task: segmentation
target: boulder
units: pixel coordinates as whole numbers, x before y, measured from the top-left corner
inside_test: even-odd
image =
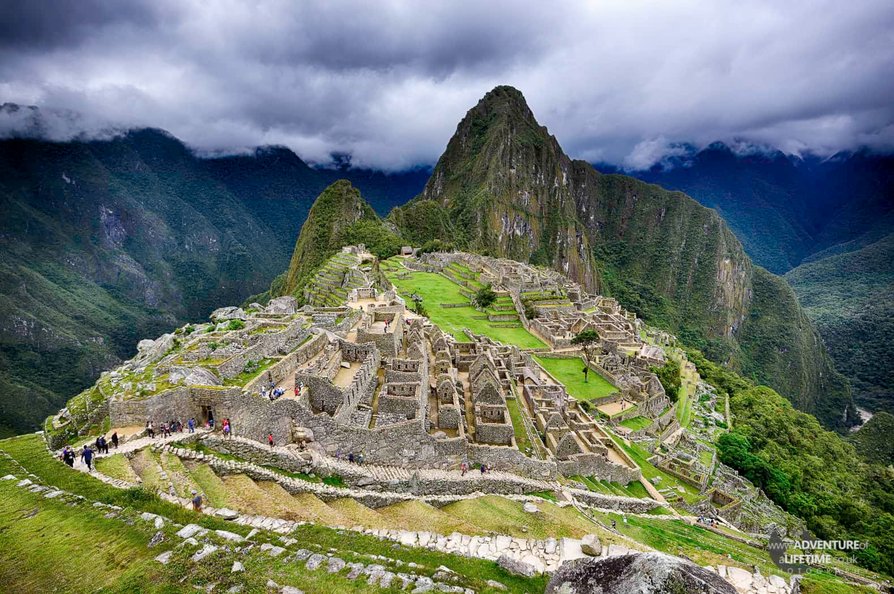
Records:
[[[170,382],[176,384],[181,383],[189,386],[196,385],[203,385],[218,386],[222,384],[221,380],[213,373],[203,367],[185,367],[173,366],[170,371],[169,378]]]
[[[529,555],[522,559],[517,559],[506,554],[502,554],[497,560],[497,564],[506,571],[513,574],[528,577],[532,577],[538,575],[543,572],[544,568],[543,563],[536,557]]]
[[[599,559],[580,559],[563,564],[553,576],[546,589],[546,594],[587,594],[598,592],[621,594],[675,594],[683,592],[690,594],[736,594],[736,590],[718,575],[684,559],[661,553],[649,552]]]
[[[539,513],[540,511],[534,503],[530,502],[525,502],[523,506],[523,510],[528,513]]]
[[[582,538],[580,543],[581,549],[584,554],[596,557],[600,556],[602,553],[602,545],[597,535],[593,534],[587,534]]]
[[[230,306],[217,309],[212,312],[210,316],[210,319],[215,322],[237,319],[242,320],[246,320],[247,316],[245,312],[241,307]]]
[[[143,370],[147,365],[160,359],[174,346],[174,335],[170,333],[163,335],[155,340],[141,340],[138,344],[138,354],[135,360],[135,367],[137,371]]]
[[[298,306],[297,298],[290,296],[282,296],[270,300],[270,301],[265,309],[265,313],[285,315],[290,315],[296,313]]]

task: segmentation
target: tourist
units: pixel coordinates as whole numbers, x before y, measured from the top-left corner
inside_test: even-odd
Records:
[[[616,529],[616,520],[613,519],[611,523],[611,526],[613,530]]]
[[[116,430],[112,435],[111,438],[112,443],[115,449],[118,449],[119,443],[119,438]]]
[[[230,425],[228,419],[224,419],[223,424],[223,430],[224,438],[229,438],[231,430]]]
[[[146,424],[146,430],[147,434],[150,438],[154,438],[154,431],[153,426],[151,420],[148,420]]]
[[[362,465],[364,460],[364,457],[362,451],[360,454],[359,452],[356,459],[358,465]]]
[[[196,490],[192,490],[192,496],[193,496],[191,501],[193,506],[193,510],[198,513],[202,513],[202,505],[203,501],[202,497]]]
[[[96,441],[97,449],[97,454],[107,453],[107,444],[104,436],[100,435]]]
[[[349,463],[354,463],[354,459],[355,457],[353,452],[350,452],[348,456],[348,459]]]
[[[267,438],[268,442],[269,445],[271,449],[273,448],[275,444],[274,442],[274,438],[272,434],[273,433],[269,433]]]
[[[190,419],[189,417],[187,424],[189,433],[192,434],[195,432],[195,419],[191,417]]]
[[[70,446],[65,446],[61,455],[61,458],[64,463],[71,467],[73,467],[74,462],[75,458],[74,452]]]
[[[83,449],[81,454],[81,458],[84,463],[87,467],[88,471],[92,471],[92,462],[94,454],[93,450],[91,449],[89,445],[85,445]]]
[[[482,475],[486,473],[487,472],[487,468],[485,464],[483,462],[480,466],[480,471]]]
[[[461,476],[465,476],[468,470],[468,464],[465,460],[461,464]]]
[[[300,388],[297,384],[294,389],[294,394],[295,398],[298,398],[300,394]]]

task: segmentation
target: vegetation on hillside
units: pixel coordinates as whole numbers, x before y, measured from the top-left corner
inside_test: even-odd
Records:
[[[786,279],[792,284],[805,311],[813,319],[839,370],[846,374],[854,387],[854,397],[860,405],[873,410],[885,410],[894,413],[894,344],[891,340],[894,331],[894,233],[864,246],[860,243],[848,247],[848,251],[833,254],[802,265],[786,274]]]
[[[860,455],[870,462],[886,465],[894,465],[894,415],[883,411],[876,414],[851,436],[850,440],[854,445]]]
[[[270,292],[272,296],[288,294],[303,298],[302,290],[314,272],[329,258],[345,246],[363,243],[378,257],[386,258],[396,254],[401,246],[401,239],[388,228],[348,180],[338,180],[327,188],[317,197],[299,234],[288,270],[282,280],[274,283]]]
[[[729,397],[734,430],[718,440],[719,459],[736,469],[762,489],[780,506],[805,520],[810,530],[823,539],[855,539],[867,542],[867,548],[854,553],[860,564],[874,570],[894,575],[894,471],[881,465],[868,463],[846,439],[822,427],[814,417],[794,409],[790,403],[770,388],[759,386],[709,361],[699,352],[691,350],[688,354],[703,378]]]
[[[660,367],[652,367],[651,370],[658,378],[671,402],[676,402],[679,397],[682,384],[681,367],[679,361],[673,359],[669,359]]]

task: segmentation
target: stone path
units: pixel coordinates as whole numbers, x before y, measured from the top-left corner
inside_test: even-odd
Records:
[[[110,445],[109,454],[95,455],[93,461],[94,467],[94,471],[90,471],[80,458],[78,450],[76,456],[74,468],[82,472],[90,472],[97,475],[102,474],[95,471],[95,464],[96,460],[116,454],[125,454],[137,451],[149,446],[173,443],[199,435],[211,433],[209,429],[197,428],[194,434],[190,434],[186,431],[179,433],[174,433],[169,437],[160,437],[150,438],[147,436],[126,441],[116,449]],[[58,457],[60,449],[52,454]],[[102,476],[108,479],[115,480],[110,477]],[[130,485],[124,481],[118,481]],[[91,447],[94,442],[90,442]]]

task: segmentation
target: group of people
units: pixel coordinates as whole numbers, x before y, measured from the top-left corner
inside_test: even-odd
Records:
[[[173,420],[169,422],[160,424],[157,433],[155,426],[151,420],[148,420],[146,424],[146,433],[151,438],[155,438],[157,434],[163,437],[169,437],[176,433],[182,433],[184,430],[184,423],[180,420]],[[198,424],[195,418],[191,416],[188,420],[185,426],[189,434],[194,433]],[[206,427],[210,429],[214,429],[214,422],[213,418],[206,423]],[[229,426],[229,420],[225,418],[225,423]]]
[[[99,435],[92,445],[88,443],[84,445],[79,456],[82,462],[92,471],[94,458],[99,454],[110,454],[110,444],[117,450],[119,446],[119,437],[116,430],[108,439],[103,435]],[[74,448],[66,444],[59,456],[62,461],[69,466],[73,467],[77,455]]]
[[[704,516],[697,517],[697,522],[704,525],[712,527],[715,527],[719,524],[715,518]]]

